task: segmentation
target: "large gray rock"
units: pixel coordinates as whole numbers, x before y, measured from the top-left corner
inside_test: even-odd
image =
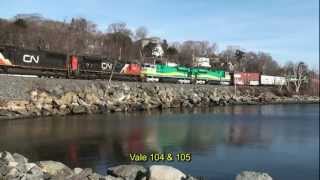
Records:
[[[95,94],[91,93],[87,93],[85,96],[85,101],[89,104],[101,104],[101,101],[100,100]]]
[[[35,164],[33,163],[28,163],[26,166],[28,175],[34,177],[39,177],[39,178],[43,176],[43,173],[41,168]]]
[[[170,166],[160,165],[154,165],[150,167],[150,180],[178,180],[185,179],[186,177],[186,175],[184,173],[177,169]]]
[[[17,115],[17,113],[10,110],[0,109],[0,120],[3,119],[12,119],[16,117]]]
[[[72,106],[72,113],[75,114],[83,114],[87,112],[87,108],[85,106],[81,105],[74,105],[76,106]]]
[[[3,176],[7,175],[9,172],[11,168],[6,164],[0,162],[0,177]]]
[[[28,162],[28,159],[22,155],[17,153],[15,153],[12,155],[15,161],[16,162],[20,164],[20,163],[24,163],[23,164]]]
[[[52,89],[50,89],[50,92],[55,96],[62,96],[64,93],[64,88],[60,85],[58,85]]]
[[[105,176],[105,180],[123,180],[123,178],[119,177],[115,177],[110,175],[106,175],[108,176]]]
[[[187,175],[187,178],[184,180],[198,180],[198,179],[190,175]]]
[[[261,100],[259,101],[265,102],[269,102],[273,100],[273,99],[277,97],[271,92],[267,91],[266,91],[262,93],[257,97]]]
[[[23,175],[25,174],[20,172],[15,168],[11,168],[5,176],[4,179],[7,180],[7,179],[9,180],[22,179],[21,177],[25,176]]]
[[[101,180],[105,179],[105,177],[101,175],[96,173],[93,173],[88,176],[88,180]]]
[[[82,168],[76,167],[78,168],[74,168],[73,172],[74,170],[74,174],[79,174],[84,170]]]
[[[236,180],[272,180],[272,177],[270,176],[266,173],[257,172],[249,171],[244,171],[242,172],[236,176]]]
[[[122,88],[125,90],[123,91],[130,91],[131,89],[126,83],[122,83],[122,87],[123,86]]]
[[[60,106],[63,105],[77,104],[77,102],[78,98],[76,93],[74,92],[68,92],[64,94],[60,99],[55,99],[54,97],[53,102]]]
[[[124,178],[125,180],[129,180],[142,179],[142,178],[147,176],[147,171],[143,166],[135,165],[119,165],[119,166],[108,168],[107,173],[107,174],[112,176]]]
[[[41,161],[36,164],[41,168],[41,170],[44,172],[52,176],[63,175],[64,177],[68,177],[73,175],[73,171],[68,167],[62,163],[54,161]]]
[[[8,163],[11,162],[15,162],[15,160],[12,155],[12,154],[6,151],[2,152],[0,152],[0,161],[3,161]]]
[[[194,93],[190,96],[190,98],[192,103],[194,104],[198,104],[201,100],[201,98],[198,94]]]
[[[103,178],[104,177],[100,176],[101,177],[93,175],[93,172],[91,168],[87,168],[83,170],[80,168],[79,167],[77,171],[79,172],[75,172],[75,173],[72,177],[71,179],[80,179],[78,180],[82,179],[99,180],[99,178]],[[81,170],[80,172],[78,171]],[[92,178],[89,178],[90,177]]]
[[[33,163],[28,163],[27,165],[26,163],[27,175],[26,173],[27,180],[30,180],[43,179],[44,172],[43,174],[42,169]]]
[[[19,163],[21,164],[16,164],[18,165],[14,166],[18,171],[22,173],[26,173],[27,170],[25,164]]]

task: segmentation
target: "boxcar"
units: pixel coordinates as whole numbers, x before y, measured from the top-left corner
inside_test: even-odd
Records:
[[[276,76],[275,79],[275,85],[286,85],[286,78],[284,77]]]
[[[261,75],[260,81],[261,85],[285,85],[286,83],[286,78],[284,77],[277,76]]]
[[[259,85],[260,74],[258,73],[251,73],[242,72],[238,73],[234,73],[234,84],[239,85],[250,85],[255,86]]]

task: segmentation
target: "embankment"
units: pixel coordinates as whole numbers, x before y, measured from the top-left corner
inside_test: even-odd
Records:
[[[100,113],[122,111],[132,111],[141,110],[175,108],[189,108],[203,106],[221,106],[239,104],[259,104],[282,103],[319,103],[319,97],[301,96],[284,96],[282,91],[274,87],[237,87],[236,94],[233,86],[192,85],[169,84],[159,83],[121,82],[114,82],[109,86],[107,81],[101,80],[80,80],[58,79],[49,79],[18,77],[15,77],[0,75],[0,119],[11,119],[27,117],[77,114]]]

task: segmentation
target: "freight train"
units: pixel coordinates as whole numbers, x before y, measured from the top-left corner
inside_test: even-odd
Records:
[[[193,83],[197,84],[246,85],[254,86],[261,85],[286,85],[286,77],[262,75],[259,73],[252,73],[242,72],[230,73],[222,70],[218,70],[201,67],[189,67],[177,65],[159,64],[149,64],[125,63],[111,59],[107,57],[69,54],[60,53],[42,50],[34,50],[19,48],[11,46],[0,46],[0,73],[5,74],[11,74],[32,75],[49,77],[62,78],[93,79],[107,79],[111,78],[115,80],[141,81],[150,82],[161,82],[184,83],[188,84]]]

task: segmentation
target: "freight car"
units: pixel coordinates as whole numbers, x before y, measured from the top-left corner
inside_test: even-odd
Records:
[[[234,73],[234,84],[239,85],[243,85],[256,86],[260,85],[267,86],[281,86],[286,85],[286,80],[287,82],[286,77],[265,75],[257,73],[250,73],[243,72],[239,73]]]
[[[286,79],[285,77],[275,76],[265,75],[261,75],[260,80],[260,85],[274,85],[278,86],[285,85],[286,83]]]
[[[236,85],[243,85],[258,86],[260,83],[260,74],[258,73],[253,73],[241,72],[237,72],[239,73],[234,73],[233,78],[234,81],[232,82]]]

